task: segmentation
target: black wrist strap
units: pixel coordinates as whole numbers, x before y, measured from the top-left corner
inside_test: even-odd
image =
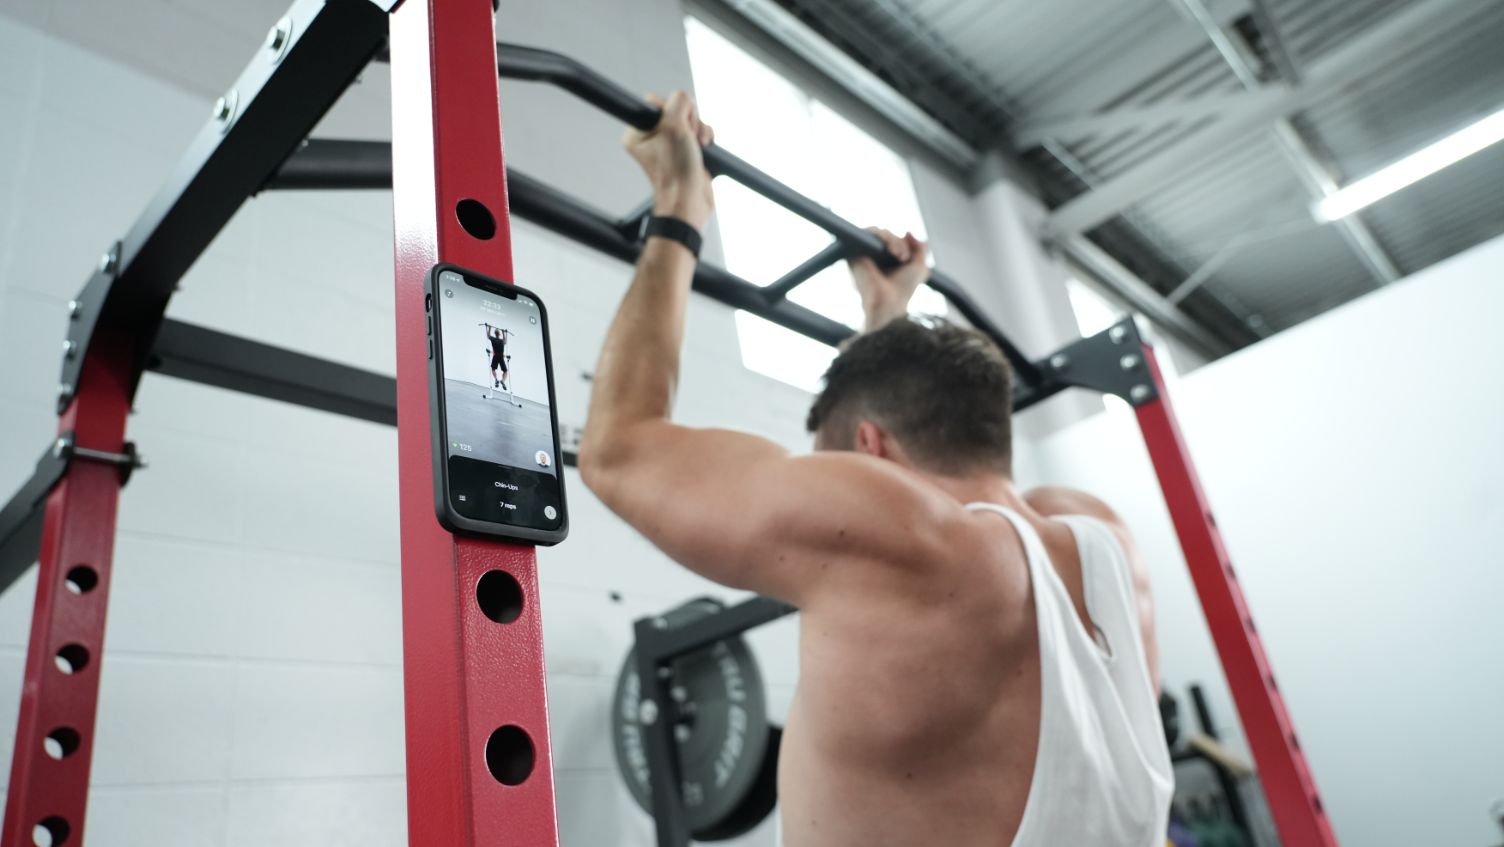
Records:
[[[698,259],[703,240],[700,232],[692,225],[678,218],[654,215],[646,219],[642,231],[643,240],[655,236],[663,237],[681,243]]]

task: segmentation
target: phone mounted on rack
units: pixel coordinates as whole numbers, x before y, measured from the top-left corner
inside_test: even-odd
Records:
[[[433,434],[435,505],[438,521],[452,532],[488,535],[547,546],[563,540],[568,531],[547,314],[541,299],[533,291],[443,262],[430,270],[425,283],[425,306],[429,336],[431,429]]]

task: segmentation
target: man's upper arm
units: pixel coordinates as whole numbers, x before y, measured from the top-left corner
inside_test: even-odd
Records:
[[[1157,690],[1159,686],[1159,670],[1153,599],[1147,564],[1126,524],[1118,514],[1099,498],[1082,491],[1061,487],[1043,487],[1029,491],[1024,497],[1030,506],[1045,515],[1086,515],[1102,521],[1116,536],[1125,551],[1133,583],[1141,632],[1151,679]]]
[[[600,500],[675,560],[714,581],[804,605],[830,579],[834,564],[855,559],[900,560],[915,555],[939,528],[935,517],[944,506],[935,493],[890,463],[851,453],[820,453],[795,457],[768,440],[727,430],[693,429],[654,420],[614,436],[622,450],[607,467],[592,466],[589,456],[582,456],[582,473]]]

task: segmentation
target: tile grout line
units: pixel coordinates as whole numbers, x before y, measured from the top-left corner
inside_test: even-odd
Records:
[[[232,615],[234,639],[231,645],[231,654],[229,692],[230,698],[224,767],[221,783],[222,845],[229,845],[233,815],[231,811],[231,787],[234,774],[234,760],[236,741],[236,703],[241,674],[241,649],[240,642],[243,619],[244,603],[243,585],[245,562],[243,556],[237,555],[235,559],[234,594],[235,600]]]

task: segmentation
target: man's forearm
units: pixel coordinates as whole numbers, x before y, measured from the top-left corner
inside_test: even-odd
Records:
[[[639,421],[668,418],[677,382],[686,308],[696,259],[683,245],[661,238],[647,239],[631,284],[608,331],[594,378],[584,450],[609,448],[612,436]]]

